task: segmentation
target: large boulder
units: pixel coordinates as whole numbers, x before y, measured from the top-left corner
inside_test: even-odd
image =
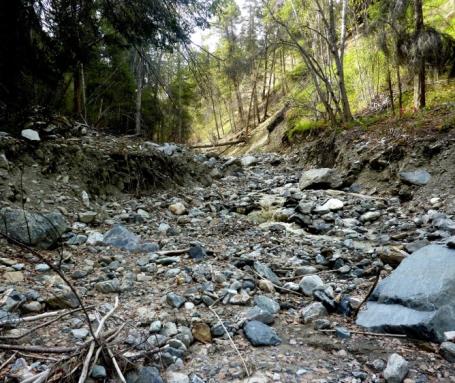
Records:
[[[403,260],[396,270],[388,277],[379,283],[366,305],[366,309],[360,312],[357,320],[357,324],[371,331],[406,334],[412,337],[426,339],[440,342],[444,341],[444,332],[455,330],[455,250],[439,245],[429,245],[420,249]]]
[[[0,232],[7,235],[16,240],[28,245],[37,247],[43,249],[48,249],[55,245],[64,233],[69,229],[69,225],[64,216],[60,212],[44,213],[33,213],[22,209],[6,208],[0,209]]]
[[[399,173],[399,176],[402,182],[409,184],[415,185],[422,186],[426,185],[430,180],[431,176],[426,170],[422,169],[421,170],[409,171],[404,171]]]
[[[326,189],[330,188],[335,189],[339,188],[343,185],[343,181],[339,173],[336,169],[326,168],[320,168],[318,169],[311,169],[304,172],[301,177],[299,182],[299,186],[301,190],[308,189]]]
[[[142,242],[140,236],[137,235],[128,230],[127,228],[119,224],[113,226],[113,228],[104,234],[103,243],[106,245],[125,250],[132,252],[153,252],[159,250],[159,246],[156,243]]]

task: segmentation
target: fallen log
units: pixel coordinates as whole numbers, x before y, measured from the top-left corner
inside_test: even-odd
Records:
[[[247,141],[244,139],[240,140],[239,140],[221,143],[212,144],[194,145],[189,148],[194,149],[210,148],[226,146],[240,144],[240,143],[244,143]]]

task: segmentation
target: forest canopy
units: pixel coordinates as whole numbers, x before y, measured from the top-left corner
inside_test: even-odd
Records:
[[[39,109],[42,113],[66,115],[93,127],[121,134],[142,134],[156,141],[218,141],[228,134],[247,136],[277,112],[284,112],[291,130],[324,124],[330,126],[348,125],[362,114],[383,112],[397,114],[424,109],[433,97],[429,91],[442,81],[449,84],[455,76],[455,5],[452,0],[220,0],[211,2],[199,0],[144,0],[132,1],[92,0],[13,0],[0,3],[0,33],[3,43],[0,49],[0,124],[13,131],[23,126],[28,115]],[[203,30],[215,37],[210,44],[194,44],[192,33]]]

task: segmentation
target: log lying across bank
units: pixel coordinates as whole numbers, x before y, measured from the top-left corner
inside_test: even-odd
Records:
[[[225,146],[234,145],[247,142],[243,139],[241,140],[239,140],[221,143],[212,144],[196,145],[189,147],[192,149],[200,149],[205,148],[220,147]]]

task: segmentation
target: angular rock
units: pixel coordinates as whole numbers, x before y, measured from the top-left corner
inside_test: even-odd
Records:
[[[423,170],[408,171],[400,172],[399,175],[400,179],[405,183],[421,186],[425,185],[430,181],[431,177],[430,172],[429,174],[426,170],[422,169]]]
[[[265,292],[272,293],[276,292],[275,291],[275,288],[272,282],[266,279],[261,279],[258,284],[259,289]]]
[[[11,271],[7,272],[4,272],[2,275],[2,280],[7,283],[18,283],[24,281],[24,276],[22,272],[20,271]]]
[[[85,211],[87,212],[83,212],[79,213],[78,217],[80,222],[85,223],[90,223],[94,221],[97,216],[97,213],[93,211]]]
[[[255,306],[251,308],[245,313],[245,319],[248,321],[257,321],[261,322],[265,324],[273,324],[275,319],[273,314],[267,310],[258,306]]]
[[[100,365],[96,365],[92,368],[90,376],[94,379],[98,380],[99,379],[104,379],[107,377],[107,373],[105,367]]]
[[[198,245],[194,245],[196,246],[191,246],[188,253],[191,259],[196,260],[200,260],[206,257],[207,255],[206,250],[202,247]]]
[[[262,277],[269,280],[270,281],[276,285],[281,286],[282,284],[278,276],[266,265],[258,261],[254,261],[254,268],[257,273]]]
[[[198,322],[193,325],[192,332],[192,334],[194,338],[195,339],[202,343],[210,343],[212,340],[212,336],[210,327],[205,323],[201,322]]]
[[[104,235],[103,241],[105,245],[109,245],[118,248],[133,251],[137,248],[139,240],[138,236],[131,232],[125,227],[120,224],[116,225]]]
[[[95,287],[97,291],[107,294],[121,292],[120,281],[117,279],[112,279],[114,280],[109,280],[96,283]]]
[[[25,129],[21,131],[21,136],[26,139],[32,141],[41,141],[39,134],[36,130],[30,129]]]
[[[322,205],[318,206],[315,208],[315,212],[322,213],[327,213],[331,211],[336,211],[341,209],[344,207],[344,203],[341,200],[332,198]]]
[[[254,346],[275,346],[281,344],[281,339],[272,328],[261,322],[257,321],[249,321],[244,327],[244,332],[246,337],[250,342]]]
[[[188,375],[178,372],[168,371],[166,375],[166,382],[169,383],[190,383],[190,379],[189,379]]]
[[[407,375],[409,370],[408,363],[405,359],[398,354],[395,353],[390,356],[388,360],[386,368],[383,374],[385,379],[387,383],[401,383]]]
[[[455,316],[455,251],[439,245],[429,245],[421,249],[404,259],[395,271],[387,278],[380,282],[367,303],[366,309],[360,312],[357,320],[357,324],[372,331],[407,334],[410,336],[440,342],[444,341],[444,332],[453,330],[453,323]]]
[[[455,343],[449,342],[443,342],[440,347],[440,354],[448,361],[452,363],[455,363]]]
[[[300,311],[300,315],[302,319],[303,323],[308,323],[320,318],[326,317],[328,314],[326,309],[322,303],[320,302],[314,302],[309,305],[305,307]]]
[[[44,249],[48,249],[54,245],[68,229],[69,225],[64,216],[60,212],[44,213],[40,214],[22,210],[22,209],[5,208],[0,210],[0,231],[16,240],[29,245]]]
[[[87,238],[87,242],[86,240],[87,245],[95,245],[99,244],[103,242],[104,238],[103,234],[102,234],[98,232],[90,232]]]
[[[126,377],[127,383],[165,383],[161,377],[158,369],[154,367],[142,367],[137,371],[133,371],[128,373]]]
[[[186,299],[175,293],[171,292],[167,294],[166,298],[166,302],[170,305],[176,308],[180,308],[185,303]]]
[[[248,156],[242,157],[240,160],[242,166],[244,167],[248,167],[257,163],[257,159],[253,156],[249,155]]]
[[[175,215],[179,215],[178,216],[185,214],[187,211],[187,210],[184,204],[180,202],[178,202],[169,206],[169,210]]]
[[[54,291],[52,293],[45,301],[46,304],[52,308],[56,309],[75,308],[79,307],[79,302],[76,296],[69,288],[65,288],[65,289]]]
[[[365,213],[360,217],[360,221],[363,222],[371,222],[375,221],[381,217],[381,213],[378,211],[371,211]]]
[[[81,329],[75,329],[71,330],[72,335],[77,339],[79,340],[83,340],[89,335],[89,331],[88,330],[84,328],[79,328]]]
[[[299,284],[301,290],[304,294],[308,296],[312,296],[314,290],[323,288],[324,284],[321,278],[317,275],[308,275],[303,277]]]
[[[336,189],[342,187],[343,181],[338,171],[334,169],[328,168],[320,168],[318,169],[313,169],[303,172],[299,182],[299,186],[301,190],[308,189],[326,189],[331,188]]]
[[[279,303],[268,297],[263,295],[256,295],[254,298],[254,303],[261,308],[266,310],[272,314],[276,314],[280,311],[280,307]]]

